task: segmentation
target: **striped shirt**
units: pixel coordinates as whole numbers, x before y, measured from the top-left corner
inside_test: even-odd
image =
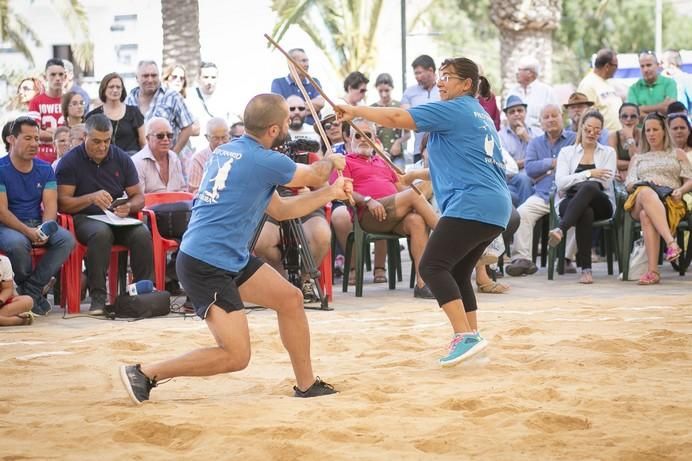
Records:
[[[161,117],[168,120],[172,127],[174,135],[172,145],[176,145],[180,130],[193,124],[194,118],[188,109],[181,95],[176,91],[159,87],[156,92],[147,111],[144,115],[145,123],[155,117]],[[128,95],[126,101],[126,105],[131,105],[139,107],[139,97],[142,89],[138,87],[132,90]]]

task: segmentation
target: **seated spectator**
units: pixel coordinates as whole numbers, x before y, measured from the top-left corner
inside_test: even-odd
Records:
[[[72,147],[70,144],[70,131],[71,129],[66,126],[61,126],[56,129],[53,135],[53,142],[56,155],[56,159],[51,165],[54,171],[55,170],[61,157]]]
[[[624,182],[626,176],[630,161],[635,154],[639,152],[641,133],[637,127],[639,120],[639,110],[637,105],[632,103],[623,103],[619,110],[619,118],[623,128],[609,134],[608,145],[616,151],[617,157],[617,172],[616,179],[620,182]]]
[[[126,196],[127,202],[113,208],[112,212],[119,217],[126,217],[141,210],[144,204],[144,197],[138,180],[137,171],[129,155],[117,146],[111,144],[112,128],[110,120],[104,114],[96,114],[88,119],[86,125],[87,137],[85,143],[68,152],[59,163],[56,174],[58,181],[58,201],[61,212],[73,215],[76,237],[87,249],[86,267],[87,271],[87,283],[91,297],[90,314],[102,316],[106,303],[106,278],[112,244],[124,245],[134,251],[130,251],[131,266],[135,282],[142,280],[153,280],[153,252],[151,234],[143,224],[133,225],[111,225],[88,216],[101,215],[112,206],[114,199]]]
[[[395,233],[411,239],[410,249],[417,271],[420,266],[420,259],[428,240],[429,230],[436,227],[439,217],[426,198],[420,195],[408,186],[420,170],[414,170],[407,175],[398,177],[385,162],[373,153],[372,147],[353,129],[350,141],[350,151],[346,156],[346,166],[343,172],[344,177],[353,178],[353,198],[357,207],[357,218],[365,231],[379,233]],[[347,236],[352,230],[352,217],[348,207],[339,207],[333,211],[332,220],[340,245],[345,249]],[[434,299],[433,295],[418,273],[416,273],[417,282],[414,291],[414,298]],[[375,133],[375,124],[361,119],[355,119],[353,123],[367,136],[373,138]],[[431,196],[431,189],[427,187],[427,195]]]
[[[613,185],[613,178],[616,167],[616,157],[613,148],[598,143],[599,135],[604,125],[604,118],[598,111],[586,112],[582,117],[574,145],[563,147],[558,157],[555,178],[557,193],[555,205],[561,218],[558,227],[550,231],[549,245],[557,246],[569,228],[576,227],[577,264],[581,269],[580,283],[587,284],[593,283],[591,267],[592,227],[594,221],[612,218],[615,208],[615,197]]]
[[[309,112],[305,102],[300,96],[291,95],[286,100],[289,107],[289,133],[291,140],[306,139],[319,142],[320,138],[318,134],[314,130],[312,126],[306,123],[306,117]]]
[[[525,202],[533,193],[533,183],[532,179],[528,177],[525,168],[525,161],[527,146],[531,140],[541,135],[540,130],[526,125],[526,104],[517,96],[513,95],[508,98],[505,106],[503,110],[507,116],[508,126],[502,129],[498,132],[503,149],[509,152],[516,162],[519,169],[519,173],[512,175],[508,174],[508,178],[507,183],[512,196],[513,206],[518,206]]]
[[[626,182],[627,190],[630,194],[623,208],[631,213],[632,218],[641,224],[648,261],[648,271],[638,280],[640,285],[659,284],[660,276],[658,269],[658,261],[661,237],[666,244],[665,257],[666,261],[676,261],[682,252],[675,239],[675,231],[679,222],[685,215],[687,211],[681,196],[692,190],[692,168],[683,150],[673,148],[668,130],[662,116],[654,112],[645,117],[643,128],[641,154],[637,155],[631,160]]]
[[[575,133],[563,129],[562,115],[559,107],[550,103],[541,110],[541,124],[544,134],[532,140],[527,148],[526,161],[526,172],[535,182],[535,193],[526,200],[517,210],[520,216],[520,224],[514,236],[514,243],[512,249],[512,262],[506,266],[506,273],[512,276],[530,275],[538,270],[536,266],[531,260],[531,249],[533,238],[533,230],[537,221],[550,212],[549,202],[550,192],[553,187],[558,154],[562,148],[573,143],[576,137]]]
[[[145,194],[160,192],[167,192],[185,191],[187,188],[184,177],[181,163],[176,153],[171,150],[173,133],[170,123],[166,119],[159,117],[153,117],[146,125],[146,137],[147,143],[132,159],[138,174],[140,189]]]
[[[74,148],[83,143],[86,139],[86,131],[85,124],[79,124],[70,128],[70,133],[69,138],[70,144],[70,148]]]
[[[6,256],[0,254],[0,326],[6,326],[29,325],[33,322],[32,310],[33,301],[30,296],[17,294],[14,287],[14,275],[10,261]]]
[[[230,127],[230,139],[235,139],[240,137],[244,135],[245,133],[245,127],[244,122],[240,121],[233,123]]]
[[[685,151],[689,157],[692,155],[692,127],[688,118],[685,112],[668,113],[667,121],[673,147]]]
[[[353,71],[345,78],[343,86],[345,93],[343,100],[350,105],[358,105],[364,103],[365,97],[368,89],[367,86],[369,80],[365,75],[358,71]]]
[[[345,155],[346,151],[344,140],[343,127],[342,122],[336,119],[336,116],[331,109],[331,107],[327,107],[321,113],[321,117],[320,121],[330,142],[332,148],[332,152]],[[321,154],[326,155],[327,154],[326,150],[327,148],[320,136],[321,148]],[[318,132],[317,124],[314,125],[314,130]]]
[[[0,250],[8,256],[14,269],[16,282],[19,292],[32,298],[33,304],[30,308],[36,314],[45,315],[53,308],[43,295],[43,290],[67,259],[74,245],[74,240],[68,231],[54,223],[57,218],[58,205],[55,174],[49,164],[36,158],[39,146],[39,125],[33,118],[21,117],[14,122],[11,132],[12,144],[10,155],[0,159]],[[33,269],[32,267],[32,247],[43,247],[46,251]],[[48,221],[52,221],[56,230],[50,236],[39,230],[39,226]]]
[[[571,94],[566,104],[563,104],[563,108],[566,110],[571,123],[567,128],[576,133],[577,133],[582,115],[590,108],[594,105],[594,102],[589,100],[587,96],[582,93],[576,92]],[[604,127],[601,131],[598,139],[598,143],[604,146],[608,146],[609,131]]]
[[[196,195],[203,177],[205,164],[212,153],[217,147],[228,142],[230,138],[228,125],[225,119],[220,117],[214,117],[207,122],[205,136],[208,142],[207,146],[197,152],[192,156],[188,173],[188,191]]]

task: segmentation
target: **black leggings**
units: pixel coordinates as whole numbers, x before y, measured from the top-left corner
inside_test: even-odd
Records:
[[[503,231],[502,227],[480,222],[458,218],[442,217],[439,221],[428,242],[420,262],[420,275],[435,296],[440,306],[461,298],[466,312],[471,312],[477,310],[477,305],[471,279],[472,272],[487,246]]]
[[[575,195],[565,199],[558,205],[561,217],[559,227],[565,236],[568,229],[575,226],[577,250],[577,265],[584,269],[591,269],[592,225],[594,221],[611,218],[613,212],[611,203],[607,195],[600,188],[598,183],[594,181],[587,181],[580,185]]]

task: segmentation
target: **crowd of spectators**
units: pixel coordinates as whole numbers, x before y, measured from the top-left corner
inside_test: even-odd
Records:
[[[144,206],[144,195],[161,192],[189,192],[196,195],[205,172],[205,164],[217,147],[243,135],[244,126],[215,94],[220,75],[215,63],[200,62],[198,81],[190,82],[185,67],[177,63],[160,70],[156,61],[141,61],[136,68],[137,86],[128,90],[118,73],[105,74],[93,99],[79,86],[71,62],[54,58],[47,60],[42,78],[23,78],[7,109],[17,116],[3,127],[2,138],[9,155],[0,159],[0,253],[0,303],[0,325],[26,324],[52,310],[45,294],[76,243],[86,246],[86,281],[92,314],[100,315],[107,304],[106,276],[112,244],[128,246],[133,280],[153,279],[152,235],[145,224],[116,226],[92,217],[112,213],[117,217],[135,216]],[[612,217],[618,205],[617,194],[629,195],[623,208],[640,222],[649,265],[639,284],[659,283],[659,239],[664,240],[664,259],[675,262],[681,253],[674,234],[678,223],[688,218],[692,204],[692,132],[689,112],[692,99],[692,77],[681,70],[680,54],[670,49],[660,59],[650,51],[639,54],[641,78],[632,85],[623,101],[609,81],[619,66],[617,53],[605,48],[596,54],[592,69],[576,86],[576,91],[560,106],[553,88],[541,79],[541,67],[534,57],[523,57],[516,68],[516,83],[501,98],[482,75],[478,99],[497,127],[507,168],[507,180],[516,212],[505,236],[505,272],[481,263],[477,268],[479,290],[492,293],[505,293],[510,286],[494,283],[487,276],[519,276],[537,273],[532,253],[534,228],[539,219],[549,214],[553,195],[559,225],[549,232],[550,246],[566,241],[566,273],[581,269],[580,283],[593,283],[594,221]],[[337,119],[312,82],[305,78],[302,83],[310,99],[306,101],[291,74],[275,78],[266,89],[283,96],[288,102],[290,137],[317,141],[320,147],[310,154],[320,159],[328,150],[347,156],[345,175],[353,178],[355,206],[333,205],[331,225],[320,211],[302,218],[311,250],[318,263],[330,250],[332,238],[338,242],[335,269],[339,272],[346,239],[356,218],[366,231],[396,233],[407,239],[416,268],[428,237],[438,219],[431,187],[417,178],[415,166],[426,166],[425,132],[409,132],[356,121],[364,133],[378,143],[396,166],[410,170],[406,175],[396,175],[357,134]],[[379,74],[371,84],[379,96],[372,106],[409,108],[440,99],[435,60],[422,54],[411,65],[416,81],[396,98],[391,74]],[[357,70],[345,77],[340,104],[364,105],[372,80]],[[279,268],[281,260],[277,222],[268,219],[258,241],[257,254]],[[44,223],[56,221],[59,212],[72,217],[74,234],[61,227],[47,236],[42,230]],[[384,245],[375,244],[374,282],[386,282]],[[302,48],[288,51],[307,73],[310,59]],[[418,273],[413,296],[430,299],[431,293]],[[178,290],[175,274],[167,274],[167,289]],[[316,123],[322,124],[329,140],[328,145],[320,138]],[[409,186],[415,180],[424,195],[414,194]],[[37,248],[42,250],[37,264],[31,263]],[[318,116],[316,121],[308,108],[311,104]]]

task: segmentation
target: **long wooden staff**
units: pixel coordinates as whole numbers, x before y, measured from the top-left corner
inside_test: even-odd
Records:
[[[361,130],[350,121],[347,121],[350,127],[356,131],[374,150],[383,161],[398,175],[404,174],[389,158],[376,143]],[[264,37],[277,49],[284,55],[289,62],[289,66],[292,76],[295,69],[302,68],[276,41],[274,41],[268,34],[264,34]],[[313,86],[326,102],[336,110],[336,105],[324,92],[313,78],[306,72],[306,71],[301,70],[301,72]],[[300,89],[302,86],[302,79],[293,77]],[[420,190],[412,183],[411,188],[421,195]],[[310,103],[310,98],[304,95],[306,99],[306,103]],[[318,120],[313,114],[313,119]]]

